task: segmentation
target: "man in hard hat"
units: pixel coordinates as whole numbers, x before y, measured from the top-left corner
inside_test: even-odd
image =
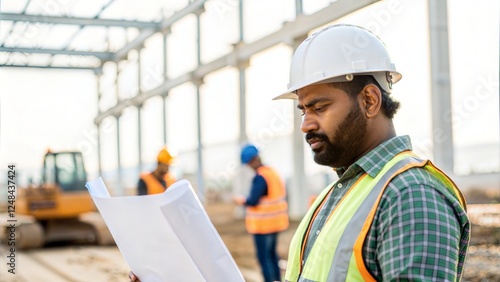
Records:
[[[174,159],[174,158],[167,148],[163,148],[159,153],[157,157],[157,166],[154,171],[146,173],[142,173],[139,180],[138,185],[138,195],[142,195],[163,193],[167,188],[175,182],[175,178],[169,171],[169,169]]]
[[[287,91],[274,99],[298,99],[298,107],[303,117],[301,128],[318,164],[332,167],[340,178],[324,189],[318,196],[298,227],[290,245],[288,261],[285,277],[285,281],[460,281],[470,237],[470,224],[466,214],[466,203],[460,191],[452,181],[429,161],[420,159],[413,153],[409,136],[397,136],[392,119],[400,104],[391,97],[392,86],[401,79],[382,41],[368,30],[352,25],[333,25],[320,30],[302,42],[293,55],[290,70],[290,81]]]
[[[254,242],[258,259],[264,278],[265,282],[281,281],[281,272],[278,264],[279,258],[277,251],[277,241],[278,233],[287,229],[289,225],[288,210],[286,199],[286,191],[284,183],[278,173],[272,168],[263,164],[260,158],[258,149],[253,144],[248,144],[241,149],[241,162],[254,170],[256,174],[253,178],[249,196],[247,197],[235,197],[234,201],[238,204],[246,206],[246,214],[245,219],[247,231],[254,236]]]

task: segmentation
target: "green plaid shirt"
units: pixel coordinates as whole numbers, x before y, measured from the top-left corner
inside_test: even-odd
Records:
[[[465,212],[452,194],[443,194],[433,187],[440,186],[447,190],[443,183],[423,168],[412,168],[396,176],[388,185],[382,197],[372,225],[364,243],[363,256],[366,267],[378,281],[459,281],[462,274],[470,232],[468,219]],[[411,149],[411,141],[407,135],[387,140],[361,158],[347,169],[336,169],[340,179],[334,183],[332,192],[313,222],[304,253],[305,261],[328,216],[351,186],[364,172],[375,178],[385,164],[400,152]]]

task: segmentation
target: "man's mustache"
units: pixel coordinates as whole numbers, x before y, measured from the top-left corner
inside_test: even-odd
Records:
[[[306,143],[307,141],[309,144],[309,140],[314,139],[318,139],[323,141],[327,141],[328,139],[328,138],[325,134],[319,133],[310,132],[306,134],[305,137]]]

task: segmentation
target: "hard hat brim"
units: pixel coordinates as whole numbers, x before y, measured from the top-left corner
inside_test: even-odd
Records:
[[[288,92],[283,94],[282,94],[273,98],[272,100],[289,99],[297,100],[298,98],[297,94],[294,92]]]
[[[297,100],[298,98],[296,91],[304,87],[311,85],[328,83],[341,82],[351,81],[353,76],[360,75],[371,75],[375,77],[376,74],[385,73],[389,73],[391,76],[391,83],[396,83],[401,80],[402,76],[399,72],[396,71],[386,70],[376,72],[358,73],[345,74],[324,79],[315,82],[309,83],[303,83],[302,85],[289,88],[286,92],[275,97],[272,100],[288,99]],[[391,93],[391,89],[385,89],[388,87],[382,87],[386,92]]]
[[[296,91],[304,87],[311,85],[327,83],[339,82],[343,82],[352,80],[352,74],[345,74],[341,75],[336,75],[332,77],[323,78],[323,79],[316,81],[306,81],[290,87],[289,88],[286,92],[280,95],[273,98],[272,100],[289,99],[297,100],[298,98]]]

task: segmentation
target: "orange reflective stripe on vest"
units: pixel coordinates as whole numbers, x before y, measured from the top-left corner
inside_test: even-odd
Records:
[[[152,173],[145,173],[141,174],[141,179],[145,182],[147,189],[147,193],[150,194],[157,194],[162,193],[167,189],[160,183],[162,182],[158,181],[156,177],[154,177]],[[167,173],[164,177],[165,183],[166,181],[166,186],[167,188],[175,182],[175,178],[169,173]]]
[[[272,168],[263,166],[257,169],[257,173],[263,177],[267,185],[267,195],[261,198],[256,206],[252,207],[247,207],[246,212],[246,227],[248,232],[252,234],[267,234],[282,231],[287,229],[289,224],[288,212],[288,208],[286,200],[286,193],[285,186],[277,173]]]

